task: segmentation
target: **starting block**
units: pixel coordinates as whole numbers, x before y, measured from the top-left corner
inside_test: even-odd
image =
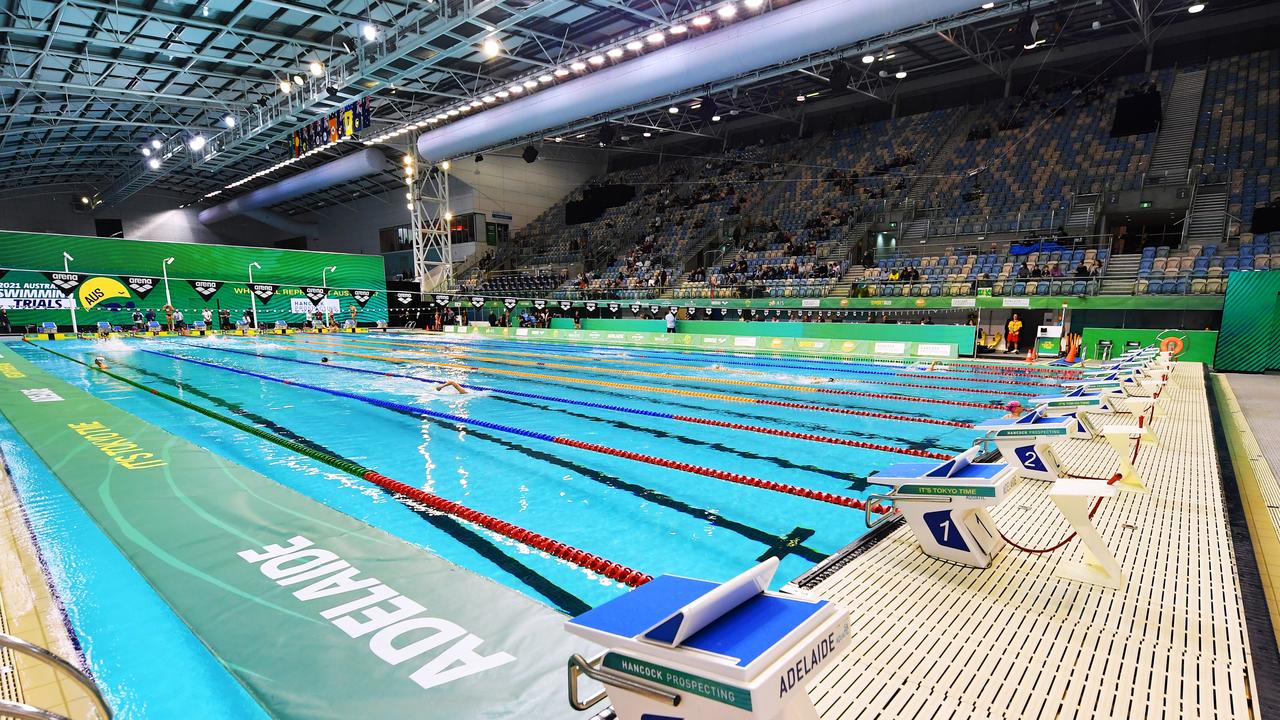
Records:
[[[723,584],[667,575],[661,576],[566,623],[566,631],[608,648],[600,658],[589,662],[576,655],[569,663],[570,704],[579,711],[603,699],[603,694],[585,703],[577,699],[577,678],[580,673],[602,683],[619,720],[815,720],[819,719],[804,687],[838,658],[850,642],[848,612],[823,600],[812,600],[770,592],[766,590],[779,564],[772,558]]]
[[[1149,425],[1140,422],[1138,426],[1126,424],[1112,424],[1101,426],[1099,432],[1115,452],[1119,460],[1119,471],[1122,478],[1116,483],[1123,489],[1138,492],[1150,492],[1132,463],[1130,455],[1130,443],[1139,442],[1155,445],[1160,445],[1159,439]]]
[[[1018,477],[1051,482],[1070,479],[1059,465],[1051,443],[1056,439],[1066,437],[1103,437],[1115,452],[1121,477],[1117,482],[1126,491],[1147,492],[1131,462],[1129,444],[1139,430],[1129,425],[1111,425],[1097,428],[1087,419],[1068,415],[1048,416],[1041,406],[1017,419],[1005,418],[989,420],[978,424],[976,428],[986,431],[985,440],[992,440],[1006,462]],[[1150,428],[1145,426],[1141,429],[1156,442]],[[1082,424],[1090,434],[1078,433],[1076,428]]]
[[[1005,463],[974,463],[979,447],[972,448],[939,465],[928,463],[900,463],[889,466],[871,478],[871,482],[893,486],[893,492],[883,497],[892,501],[912,529],[926,554],[946,560],[981,568],[989,567],[997,553],[1006,546],[986,508],[997,504],[1005,497],[1009,483],[1015,478],[1013,467]]]

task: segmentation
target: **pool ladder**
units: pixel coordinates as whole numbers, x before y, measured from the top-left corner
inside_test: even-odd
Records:
[[[97,707],[99,720],[111,720],[113,713],[95,682],[77,667],[47,649],[10,635],[0,633],[0,649],[6,649],[32,658],[48,666],[69,676],[86,691]],[[22,720],[71,720],[64,716],[29,705],[0,699],[0,717],[10,717]]]

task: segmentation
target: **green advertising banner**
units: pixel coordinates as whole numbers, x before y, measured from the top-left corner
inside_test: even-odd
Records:
[[[73,306],[82,330],[103,321],[122,326],[130,324],[134,310],[153,310],[162,322],[166,299],[184,313],[187,324],[199,319],[204,309],[228,311],[233,322],[256,303],[260,323],[282,320],[296,324],[317,306],[346,320],[354,307],[358,321],[369,324],[387,320],[387,297],[382,256],[331,253],[234,246],[157,242],[0,231],[0,308],[6,308],[11,324],[18,327],[49,322],[70,327]],[[248,283],[252,263],[253,284]]]
[[[1200,362],[1213,366],[1215,359],[1215,347],[1218,335],[1217,331],[1191,330],[1166,330],[1123,328],[1084,328],[1081,344],[1086,353],[1086,358],[1092,360],[1100,359],[1099,342],[1108,341],[1112,343],[1112,357],[1117,356],[1125,351],[1127,343],[1136,342],[1140,348],[1158,344],[1163,337],[1172,335],[1184,339],[1184,349],[1180,359],[1195,362]]]
[[[1215,369],[1222,371],[1245,372],[1262,372],[1273,369],[1280,369],[1280,270],[1232,272],[1228,279],[1228,288],[1217,346]]]
[[[164,601],[272,717],[287,720],[348,720],[352,718],[572,718],[564,696],[564,663],[573,652],[590,652],[590,645],[563,632],[564,616],[509,588],[468,571],[163,430],[52,375],[0,343],[0,412]],[[174,683],[181,683],[182,668],[173,668]]]
[[[572,343],[576,342],[611,345],[662,347],[679,349],[716,350],[735,352],[764,352],[839,357],[881,357],[889,358],[916,357],[926,359],[949,359],[958,357],[958,346],[954,343],[925,341],[807,338],[712,334],[636,332],[593,330],[463,326],[444,326],[445,333],[473,334],[483,336]]]

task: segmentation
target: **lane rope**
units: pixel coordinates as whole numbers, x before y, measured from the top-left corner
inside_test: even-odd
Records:
[[[440,412],[417,406],[400,403],[347,392],[186,357],[152,350],[140,349],[144,353],[181,361],[357,401],[388,409],[491,430],[569,446],[739,484],[861,510],[867,506],[862,500],[756,478],[749,476],[614,448],[598,444],[502,424]],[[876,502],[872,507],[873,513],[878,506],[883,513],[889,511]]]
[[[697,384],[713,384],[760,388],[798,392],[805,392],[880,399],[896,401],[988,409],[998,409],[1002,403],[998,401],[984,403],[976,402],[859,391],[722,378],[706,378],[633,370],[613,369],[604,371],[585,366],[559,363],[527,361],[489,357],[482,354],[460,353],[464,357],[468,357],[475,361],[501,363],[526,367],[533,366],[590,373],[599,372],[680,381]],[[965,391],[983,394],[999,394],[1005,397],[1034,397],[1034,393],[1007,392],[988,390]],[[950,392],[961,392],[955,388],[912,384],[907,387],[938,389]],[[431,355],[431,351],[405,350],[412,353]],[[320,344],[313,341],[290,338],[294,342]],[[343,345],[353,344],[345,341]]]
[[[460,386],[469,390],[484,391],[530,399],[546,401],[688,423],[692,423],[804,440],[941,460],[951,459],[951,455],[943,453],[822,435],[798,432],[769,427],[720,421],[697,417],[566,398],[556,396],[460,382]],[[398,373],[392,373],[333,363],[323,363],[268,354],[204,345],[191,345],[199,348],[324,368],[331,368],[382,377],[392,377],[436,385],[452,381],[445,379],[420,377]],[[298,351],[319,354],[328,352],[297,347]],[[364,356],[370,359],[382,360],[375,356]],[[331,354],[350,354],[335,352]]]
[[[62,358],[102,373],[117,380],[292,451],[321,462],[390,491],[421,503],[437,511],[474,524],[621,583],[635,587],[650,581],[652,576],[537,533],[388,477],[350,460],[319,451],[271,433],[256,426],[241,422],[155,388],[105,369],[96,368],[80,360],[27,340],[32,345]]]
[[[823,412],[870,418],[972,429],[976,425],[967,422],[885,413],[832,406],[817,405],[705,392],[632,384],[495,368],[486,368],[454,363],[445,363],[388,356],[378,356],[334,350],[329,354],[380,360],[397,363],[464,370],[485,374],[492,374],[574,384],[590,385],[630,390],[649,393],[668,394],[729,402],[784,407],[808,411]],[[308,343],[326,347],[349,347],[348,344]],[[992,406],[983,406],[984,409],[999,409]]]

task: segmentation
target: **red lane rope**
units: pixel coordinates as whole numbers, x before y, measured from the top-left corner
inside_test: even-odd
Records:
[[[615,456],[702,475],[734,483],[793,495],[823,502],[859,509],[865,509],[866,505],[863,500],[765,480],[727,471],[719,470],[642,454],[564,437],[555,437],[554,442],[572,447]],[[877,504],[871,509],[875,512]]]
[[[948,454],[889,445],[804,433],[773,428],[735,423],[681,415],[672,415],[674,420],[732,429],[749,431],[791,438],[828,443],[934,459],[949,460],[952,456]]]
[[[836,407],[754,398],[749,401],[759,404],[805,410],[827,412],[883,419],[905,421],[971,429],[975,427],[973,423],[906,416]],[[994,405],[983,405],[979,404],[975,407],[981,407],[985,409],[999,409]]]
[[[597,573],[610,579],[635,587],[651,581],[652,576],[573,547],[526,529],[390,478],[370,470],[362,477],[367,481],[420,502],[436,510],[462,519]]]

